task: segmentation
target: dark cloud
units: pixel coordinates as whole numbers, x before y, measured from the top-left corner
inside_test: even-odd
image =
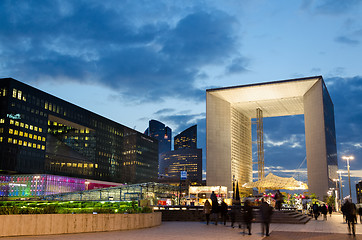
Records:
[[[230,73],[239,73],[247,71],[247,68],[246,70],[245,65],[247,61],[243,58],[234,58],[229,66],[227,66],[227,72]]]
[[[158,114],[163,114],[175,112],[175,109],[169,108],[163,108],[165,109],[161,109],[155,112],[156,113],[153,113],[157,115]]]
[[[153,16],[145,17],[148,21],[144,21],[138,14],[139,5],[131,2],[121,4],[108,2],[103,4],[98,1],[0,1],[0,56],[4,62],[0,70],[7,76],[28,82],[35,81],[57,81],[61,79],[83,82],[96,82],[119,91],[121,95],[129,100],[146,101],[160,101],[169,96],[193,100],[204,100],[204,91],[195,87],[194,81],[205,74],[199,71],[203,66],[222,62],[233,54],[237,54],[236,41],[232,31],[237,21],[224,12],[210,9],[206,11],[195,5],[191,13],[182,15],[164,3],[142,2]],[[161,15],[169,14],[175,24],[160,19],[172,20],[165,17],[157,19],[157,12]]]
[[[352,39],[345,36],[340,36],[336,38],[335,41],[341,43],[351,45],[359,45],[360,42],[357,40]]]

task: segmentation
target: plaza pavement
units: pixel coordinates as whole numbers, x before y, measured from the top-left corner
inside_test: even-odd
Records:
[[[237,228],[231,228],[229,223],[225,226],[221,224],[215,226],[214,224],[206,225],[205,222],[162,222],[161,226],[151,228],[125,231],[104,232],[96,233],[70,234],[56,235],[36,236],[12,237],[0,238],[0,240],[52,240],[90,240],[94,239],[101,240],[117,240],[121,239],[134,240],[173,240],[184,239],[189,240],[198,239],[212,239],[229,240],[238,239],[257,240],[261,239],[270,240],[284,240],[291,239],[304,240],[308,239],[319,240],[331,240],[358,239],[362,240],[362,224],[358,221],[356,228],[356,237],[348,235],[347,224],[342,222],[342,215],[334,213],[327,221],[323,221],[321,216],[318,220],[311,219],[307,224],[271,224],[271,232],[269,237],[261,237],[261,225],[257,223],[252,224],[252,235],[244,235],[241,229]]]

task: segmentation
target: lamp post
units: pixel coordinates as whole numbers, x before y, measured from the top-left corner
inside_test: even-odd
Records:
[[[338,188],[338,183],[339,179],[334,179],[332,180],[336,182],[335,195],[335,203],[337,213],[339,210],[339,206],[338,201],[339,203],[338,198],[338,191],[339,193]]]
[[[340,199],[342,202],[343,198],[343,188],[341,174],[344,172],[342,170],[338,170],[337,172],[339,175],[339,179],[340,193]]]
[[[348,177],[349,183],[349,190],[351,201],[352,199],[351,187],[350,176],[350,169],[349,160],[353,160],[355,158],[352,156],[342,156],[342,159],[347,160]]]

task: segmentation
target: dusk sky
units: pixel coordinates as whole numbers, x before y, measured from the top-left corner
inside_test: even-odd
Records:
[[[355,159],[350,162],[353,194],[355,199],[355,183],[362,179],[362,26],[362,0],[306,0],[302,1],[280,0],[271,1],[263,0],[199,0],[189,1],[149,0],[109,1],[87,0],[81,1],[53,0],[31,1],[1,0],[0,5],[0,77],[11,77],[141,132],[147,128],[149,119],[157,119],[173,129],[173,136],[194,124],[198,124],[198,146],[203,148],[204,164],[206,157],[206,103],[206,89],[322,75],[334,104],[339,168],[346,171],[346,162],[340,158],[344,155],[354,155]],[[305,141],[303,116],[264,119],[265,161],[266,173],[272,172],[279,176],[293,177],[306,181]],[[343,173],[344,196],[349,195],[347,173]]]

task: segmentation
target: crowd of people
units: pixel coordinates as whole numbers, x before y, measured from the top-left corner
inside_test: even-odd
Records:
[[[238,224],[239,228],[243,228],[244,233],[251,235],[252,222],[255,217],[253,212],[253,208],[249,200],[245,200],[242,207],[240,200],[233,200],[229,211],[229,208],[223,198],[220,204],[216,195],[213,191],[210,197],[211,203],[206,199],[203,210],[206,217],[207,226],[212,220],[216,226],[220,220],[225,226],[228,219],[230,219],[231,227],[234,228],[236,223]],[[362,208],[357,209],[355,204],[348,200],[347,199],[341,208],[344,219],[348,225],[348,233],[355,236],[355,225],[357,222],[357,213],[360,217],[360,221],[362,224]],[[262,197],[261,203],[258,207],[259,211],[262,229],[262,234],[269,237],[269,230],[271,219],[273,212],[273,207],[271,206]],[[328,206],[325,204],[319,204],[315,203],[309,207],[309,213],[316,221],[321,214],[323,217],[323,221],[327,221],[328,214],[331,217],[334,210],[332,206]],[[281,210],[282,197],[278,196],[275,205],[276,210]]]
[[[254,220],[253,208],[251,205],[249,200],[244,201],[243,207],[239,200],[233,200],[232,206],[228,210],[228,206],[222,198],[220,205],[215,193],[213,191],[210,197],[211,203],[207,199],[203,209],[206,219],[207,226],[211,221],[214,221],[214,224],[217,225],[220,218],[222,224],[226,225],[227,220],[230,218],[231,226],[234,228],[235,223],[238,223],[239,227],[244,229],[244,234],[247,229],[247,234],[251,236],[251,229],[253,218]],[[259,208],[261,217],[262,225],[262,234],[269,237],[269,228],[273,209],[267,202],[262,199],[261,204]]]

